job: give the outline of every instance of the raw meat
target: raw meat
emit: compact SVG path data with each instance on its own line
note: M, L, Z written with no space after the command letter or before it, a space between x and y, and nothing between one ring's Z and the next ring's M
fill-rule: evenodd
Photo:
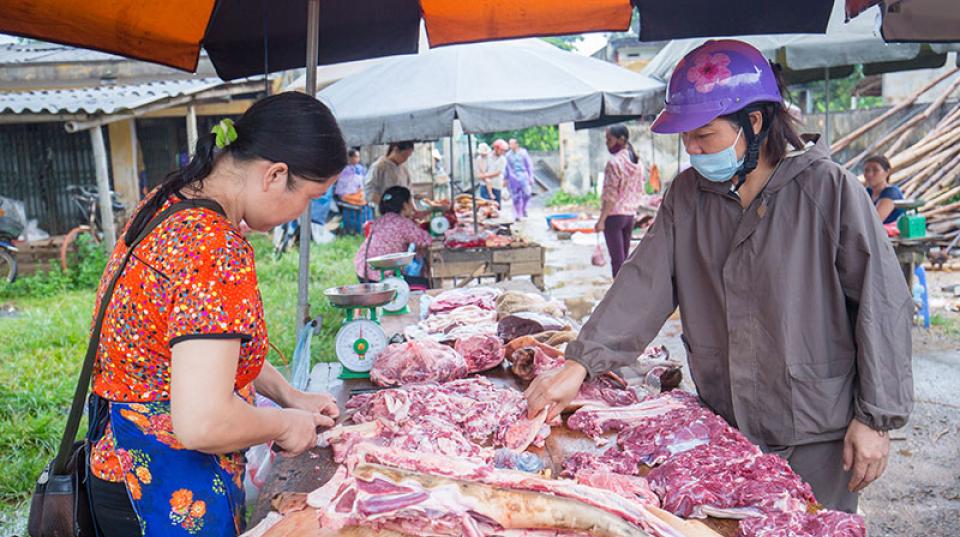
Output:
M588 471L576 473L576 481L581 484L612 491L626 498L648 505L659 506L659 499L650 487L646 479L637 476L616 474L602 471Z
M669 459L663 465L653 469L647 476L653 489L662 499L664 508L681 517L702 517L743 518L759 515L768 510L785 512L804 511L816 501L809 486L801 480L781 457L771 454L761 454L758 448L745 440L744 441L701 445Z
M431 340L422 340L389 345L375 358L370 374L370 381L380 386L390 386L429 382L443 382L464 377L469 371L463 356L454 349Z
M518 312L500 319L498 326L498 335L505 341L509 341L525 335L532 335L547 331L552 331L565 330L570 328L569 323L547 315L537 313L525 312Z
M575 330L569 329L571 330L551 331L547 331L533 336L536 340L549 346L561 349L568 343L575 340L578 334Z
M626 475L638 475L640 467L640 462L630 454L614 447L609 449L600 456L587 452L578 452L569 456L564 460L561 475L565 477L574 477L582 472L602 472Z
M339 484L330 502L322 506L321 527L331 530L358 524L423 536L457 536L478 537L492 535L505 529L557 529L587 531L598 537L645 536L645 531L614 513L576 500L517 488L501 487L481 482L462 480L372 464L363 464L358 467L351 476Z
M352 419L355 423L380 422L384 429L366 437L382 444L415 451L461 456L492 457L492 448L508 446L508 432L512 440L525 427L535 427L534 445L542 446L550 430L541 423L533 426L526 416L527 405L522 393L512 388L497 387L486 378L473 377L440 384L422 384L354 396L346 405L348 412L353 411Z
M527 381L531 381L544 372L564 366L565 360L563 355L554 349L539 343L534 345L523 347L512 353L511 360L512 364L511 371L518 377Z
M677 533L647 510L639 495L640 485L634 481L631 495L622 496L614 492L565 480L548 480L520 472L493 469L489 466L465 460L381 451L364 453L352 472L340 472L329 482L308 497L309 505L323 510L320 521L324 528L335 529L346 525L361 524L424 535L499 535L502 529L554 528L589 532L593 535L655 535L677 537Z
M566 313L565 308L560 302L553 300L549 300L538 294L515 291L506 291L496 300L496 308L499 316L502 318L517 312L531 312L540 313L557 318L563 317Z
M488 370L500 365L503 361L505 353L504 348L499 338L493 335L475 335L458 339L455 344L454 349L463 356L466 363L468 372L473 373Z
M404 331L404 335L409 339L423 339L452 340L458 337L465 337L469 333L457 330L463 327L474 335L478 332L471 328L480 325L487 325L483 333L490 333L496 322L496 312L492 310L486 310L475 305L467 305L445 312L431 315L415 325L408 326Z
M656 396L646 399L636 404L623 407L591 406L584 406L571 415L567 422L567 426L571 429L579 431L596 440L601 440L604 432L609 431L618 431L632 424L682 408L690 404L693 396L687 395L676 395L684 392L669 392L671 393Z
M797 512L781 513L768 513L760 517L750 518L740 521L737 537L866 537L866 529L864 521L859 515L827 510L814 513Z
M578 408L586 405L618 407L631 405L640 402L636 392L628 386L626 382L613 372L607 372L583 383L576 397L567 408Z
M434 297L429 306L429 312L431 315L450 311L461 307L470 305L478 307L484 310L497 310L497 301L501 294L499 289L488 287L471 287L473 288L448 290L441 293Z

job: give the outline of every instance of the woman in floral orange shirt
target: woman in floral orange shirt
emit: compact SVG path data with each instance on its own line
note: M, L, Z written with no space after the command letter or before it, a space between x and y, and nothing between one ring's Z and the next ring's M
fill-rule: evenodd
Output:
M285 454L296 455L317 444L317 427L331 427L338 411L334 400L328 394L310 394L294 390L266 360L267 337L252 248L240 231L241 222L256 230L268 230L301 214L311 200L322 196L345 164L346 147L331 112L316 100L299 93L282 93L257 102L234 124L227 119L199 140L190 165L172 175L141 205L106 267L96 305L130 244L155 214L183 199L206 199L204 206L177 212L148 234L133 252L107 308L95 367L89 413L91 446L89 490L100 535L237 535L244 528L243 498L244 448L272 440ZM282 409L251 406L253 389L279 403Z

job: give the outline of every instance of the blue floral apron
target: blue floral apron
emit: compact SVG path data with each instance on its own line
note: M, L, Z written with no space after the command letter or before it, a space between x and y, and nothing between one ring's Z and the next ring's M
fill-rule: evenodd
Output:
M127 490L145 536L235 536L242 532L245 522L243 481L245 466L244 455L240 452L224 455L213 455L185 449L174 436L170 414L169 402L133 403L110 402L110 421L115 443L124 471Z

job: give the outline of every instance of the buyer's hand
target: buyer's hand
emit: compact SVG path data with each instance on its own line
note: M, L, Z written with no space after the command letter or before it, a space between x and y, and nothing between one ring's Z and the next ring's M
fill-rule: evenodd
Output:
M574 399L587 375L586 369L576 361L568 360L563 367L548 371L535 378L524 393L528 403L528 416L531 420L545 408L550 407L547 422L552 421Z
M852 476L847 488L852 492L859 492L882 475L886 468L889 454L890 440L888 434L874 430L854 418L850 423L844 439L843 460L843 468L845 472L852 470Z
M285 407L323 415L334 419L339 416L339 410L336 401L330 394L305 392L298 390L294 390L287 398Z
M595 231L599 233L603 232L605 229L605 218L600 218L595 225Z
M328 428L334 426L334 418L318 413L313 413L297 409L289 408L281 411L283 423L283 431L279 437L275 439L275 445L283 456L292 457L298 455L316 446L318 442L317 428Z

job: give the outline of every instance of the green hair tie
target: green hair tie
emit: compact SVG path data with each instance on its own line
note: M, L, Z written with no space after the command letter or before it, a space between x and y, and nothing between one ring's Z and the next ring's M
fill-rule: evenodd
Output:
M228 118L222 120L210 130L215 134L215 143L218 148L223 149L237 140L238 135L234 126L234 121Z

